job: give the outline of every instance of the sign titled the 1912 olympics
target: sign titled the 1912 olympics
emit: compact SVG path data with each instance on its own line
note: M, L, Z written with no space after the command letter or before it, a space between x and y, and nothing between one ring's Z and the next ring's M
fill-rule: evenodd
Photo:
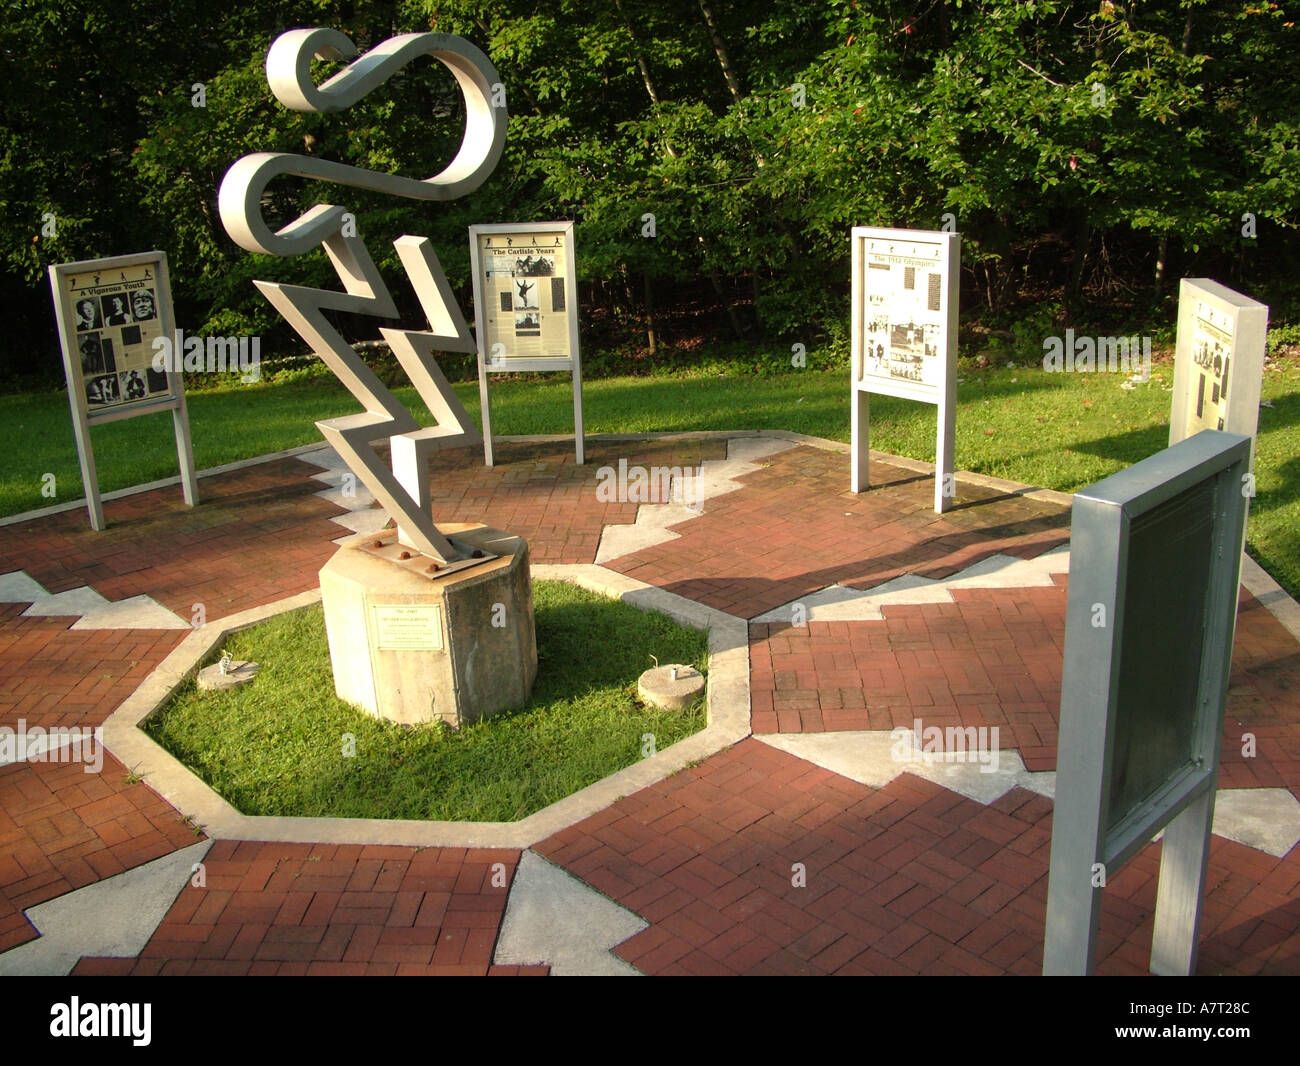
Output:
M960 237L953 232L856 227L852 231L852 355L851 386L852 492L865 491L868 480L868 394L878 393L937 405L935 511L944 512L955 500L953 461L956 396L956 350Z

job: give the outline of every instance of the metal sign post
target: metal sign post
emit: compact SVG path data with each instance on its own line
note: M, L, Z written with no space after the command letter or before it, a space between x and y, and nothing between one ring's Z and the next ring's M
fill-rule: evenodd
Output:
M1165 827L1151 961L1154 973L1191 974L1195 968L1197 928L1205 877L1236 617L1249 477L1250 438L1209 429L1074 495L1070 576L1043 972L1048 975L1093 973L1102 892L1108 878Z
M494 465L488 378L488 374L533 371L568 371L572 372L576 463L584 464L584 438L578 325L576 267L572 221L473 226L469 228L485 463Z
M946 232L854 227L852 235L851 490L856 493L868 488L869 442L869 394L873 392L934 404L937 408L937 427L934 510L943 513L955 498L954 459L957 335L959 293L960 235Z
M49 272L84 489L92 530L101 531L105 524L90 433L91 426L159 411L172 411L184 501L193 507L199 499L181 369L173 358L160 369L155 365L157 339L172 340L175 328L165 254L159 250L125 256L49 266Z

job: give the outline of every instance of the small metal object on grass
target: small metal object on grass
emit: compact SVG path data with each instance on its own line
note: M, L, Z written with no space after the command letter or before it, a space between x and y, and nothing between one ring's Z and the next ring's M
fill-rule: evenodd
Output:
M206 691L225 691L243 686L253 679L260 668L258 663L247 661L235 661L224 655L220 662L205 667L197 674L197 684L200 689Z

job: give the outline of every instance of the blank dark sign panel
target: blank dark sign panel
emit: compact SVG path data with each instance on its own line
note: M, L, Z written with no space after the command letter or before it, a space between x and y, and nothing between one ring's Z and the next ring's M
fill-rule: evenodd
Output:
M1151 944L1151 972L1186 975L1196 971L1197 933L1207 869L1239 589L1251 437L1205 429L1075 495L1071 523L1070 578L1043 968L1044 974L1091 974L1095 968L1102 902L1108 879L1164 829Z
M1197 699L1213 553L1215 483L1208 480L1181 493L1155 509L1135 518L1130 528L1130 551L1124 603L1122 659L1119 674L1119 706L1111 776L1108 828L1112 828L1168 780L1177 769L1192 763Z

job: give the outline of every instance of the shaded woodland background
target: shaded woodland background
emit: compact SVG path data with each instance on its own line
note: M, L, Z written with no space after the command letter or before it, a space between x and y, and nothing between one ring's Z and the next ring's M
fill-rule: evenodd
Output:
M1169 321L1180 275L1211 276L1272 305L1272 322L1297 321L1300 205L1300 33L1288 4L1213 1L1132 3L647 0L403 0L356 3L250 0L21 0L7 4L0 32L0 293L7 327L0 336L0 380L54 384L63 378L46 273L48 264L160 248L168 253L178 321L190 333L263 336L263 355L305 350L251 284L253 277L336 285L322 252L288 261L247 254L226 238L216 211L217 188L226 169L248 151L291 151L424 179L449 161L463 131L458 89L437 62L417 64L340 116L290 113L269 94L263 66L268 45L284 29L325 25L345 31L363 51L397 33L430 30L464 35L490 54L507 89L510 121L505 158L477 193L447 205L419 204L289 180L272 187L283 221L318 201L348 205L411 324L421 320L390 243L402 233L429 234L468 313L468 225L478 222L576 220L586 364L631 374L702 348L805 345L838 357L847 351L850 227L861 224L940 229L947 213L963 236L962 321L1002 332L1090 322L1117 332ZM378 336L371 318L344 325L357 340ZM197 82L207 107L192 106Z

